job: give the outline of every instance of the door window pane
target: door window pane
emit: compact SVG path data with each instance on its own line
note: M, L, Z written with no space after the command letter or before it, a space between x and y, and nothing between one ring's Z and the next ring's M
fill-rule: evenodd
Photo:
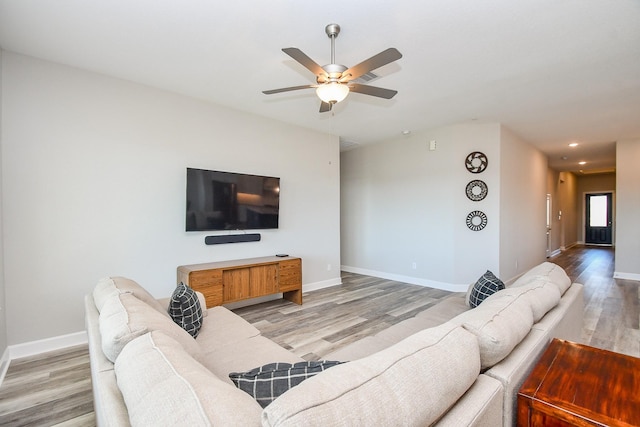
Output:
M602 195L600 196L591 196L589 200L590 206L589 226L594 227L607 227L607 195Z

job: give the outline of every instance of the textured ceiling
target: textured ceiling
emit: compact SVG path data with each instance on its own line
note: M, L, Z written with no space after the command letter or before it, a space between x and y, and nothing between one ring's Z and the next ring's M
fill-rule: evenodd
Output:
M615 167L615 141L640 138L640 0L440 0L350 1L332 5L309 1L251 0L236 2L193 0L0 0L0 45L4 49L114 76L206 100L218 104L340 136L345 145L368 144L399 137L402 130L419 131L471 120L498 121L549 155L550 165L559 170L606 170ZM353 93L330 113L318 114L319 102L312 89L267 96L261 90L315 83L312 74L281 51L282 47L298 47L322 66L330 61L330 42L323 28L334 21L343 28L336 42L336 62L349 67L391 46L402 52L404 58L376 70L372 85L398 90L396 98L386 100ZM574 149L567 148L574 141L581 144ZM589 162L578 167L579 160Z

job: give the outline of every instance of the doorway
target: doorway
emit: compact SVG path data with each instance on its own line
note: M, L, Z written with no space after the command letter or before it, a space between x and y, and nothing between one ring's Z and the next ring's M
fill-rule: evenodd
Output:
M613 195L610 191L603 193L594 193L585 195L585 244L602 245L612 245L612 227L613 217L612 212L613 202L612 204Z

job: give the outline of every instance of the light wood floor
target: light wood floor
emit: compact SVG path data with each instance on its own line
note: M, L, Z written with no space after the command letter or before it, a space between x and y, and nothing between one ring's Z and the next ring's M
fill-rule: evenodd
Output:
M343 272L343 285L307 293L302 307L283 300L273 301L234 311L255 325L266 336L308 360L317 359L336 349L362 337L373 334L393 324L408 318L429 307L448 293L442 291ZM92 400L88 353L86 345L12 361L0 391L0 426L95 426ZM572 280L585 284L585 321L583 327L582 341L587 344L640 357L640 282L612 279L614 250L606 248L590 248L576 247L550 260L564 267Z

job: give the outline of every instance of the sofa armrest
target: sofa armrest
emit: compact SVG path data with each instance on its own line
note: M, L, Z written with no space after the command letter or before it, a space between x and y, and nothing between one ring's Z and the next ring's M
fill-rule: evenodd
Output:
M435 425L437 427L452 427L465 426L469 427L490 426L497 426L502 425L503 419L502 415L504 394L504 389L501 383L497 380L488 376L481 374L470 388L443 416Z
M85 323L88 339L94 406L96 421L99 426L130 426L129 417L125 403L117 385L113 363L107 359L102 350L102 343L99 326L99 313L94 303L93 296L90 294L85 296Z

